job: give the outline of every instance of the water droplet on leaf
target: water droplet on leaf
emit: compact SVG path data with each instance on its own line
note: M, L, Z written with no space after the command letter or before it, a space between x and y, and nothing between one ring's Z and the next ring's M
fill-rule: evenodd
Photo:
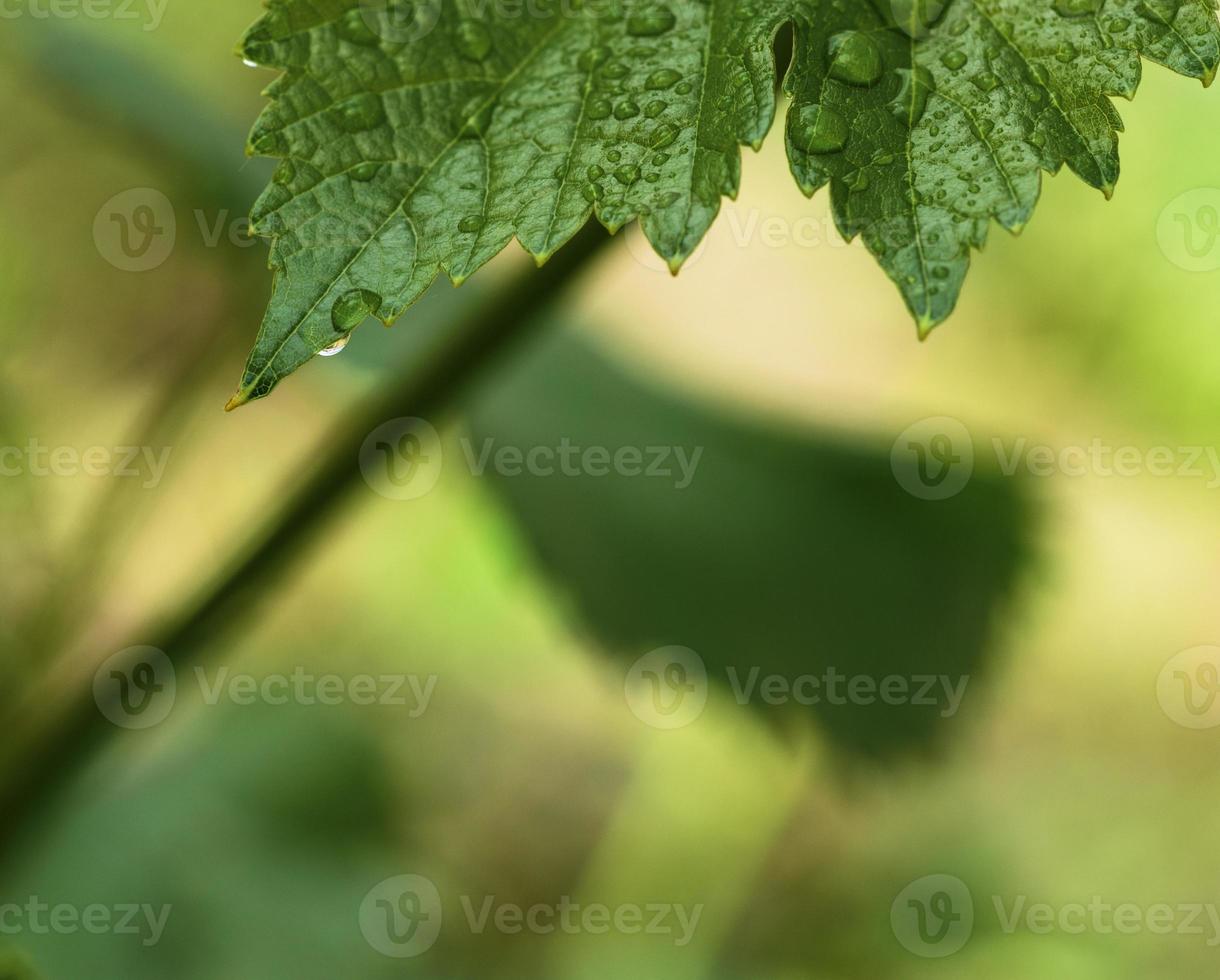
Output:
M676 21L675 15L667 7L654 7L630 15L627 22L627 33L633 36L655 36L665 33L673 27Z
M347 292L336 301L331 311L332 324L335 330L341 333L349 333L361 324L368 316L376 313L381 308L382 300L379 295L369 290L356 289Z
M875 83L881 76L883 68L880 50L876 42L866 34L856 31L846 31L831 36L829 43L829 55L831 59L830 73L832 77L849 84L865 86Z
M816 154L839 152L846 144L849 132L847 121L838 112L818 104L808 104L800 107L792 117L789 127L789 138L793 146L804 152Z

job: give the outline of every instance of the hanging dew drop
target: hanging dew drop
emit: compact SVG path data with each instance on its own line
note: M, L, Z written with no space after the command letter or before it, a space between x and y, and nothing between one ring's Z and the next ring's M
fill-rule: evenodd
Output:
M326 357L332 357L337 355L343 351L349 343L350 335L345 335L334 343L324 348L318 352L319 356Z

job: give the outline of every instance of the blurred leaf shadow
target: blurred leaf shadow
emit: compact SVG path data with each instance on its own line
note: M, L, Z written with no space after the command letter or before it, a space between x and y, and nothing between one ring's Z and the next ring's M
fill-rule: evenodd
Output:
M670 476L530 474L509 475L488 464L487 479L523 532L542 567L605 649L628 663L665 644L692 648L731 694L772 674L793 682L803 675L884 678L895 675L911 679L905 704L863 703L830 704L830 689L810 710L829 739L847 751L878 757L934 744L953 699L937 684L917 705L915 675L946 676L955 686L986 672L994 613L1015 585L1033 515L1019 484L978 472L960 495L932 503L906 494L891 472L888 449L734 418L722 410L646 386L570 331L551 329L471 400L469 455L489 461L500 447L570 446L642 449L645 471L663 447L683 447L688 461L703 450L687 487L675 455L667 457ZM756 685L747 701L771 719L787 714L761 697ZM810 688L791 688L808 702Z

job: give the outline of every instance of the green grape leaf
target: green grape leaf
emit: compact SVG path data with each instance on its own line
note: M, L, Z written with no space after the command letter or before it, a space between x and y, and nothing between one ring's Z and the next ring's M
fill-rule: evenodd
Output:
M1067 166L1109 195L1118 176L1117 135L1122 125L1109 97L1135 93L1142 55L1209 84L1220 62L1220 26L1208 0L406 0L274 0L240 46L246 61L282 70L250 138L249 151L283 160L251 215L256 232L272 238L273 297L232 407L262 395L315 354L339 344L371 314L388 324L401 315L442 271L458 284L515 238L541 263L594 216L613 232L635 218L659 255L676 271L715 219L722 197L738 192L742 145L760 146L776 108L775 36L786 23L795 27L786 141L794 177L808 195L829 182L835 222L846 237L859 236L899 287L923 335L952 312L974 248L982 247L991 218L1015 233L1028 220L1039 193L1041 172Z
M1057 172L1063 164L1110 197L1118 176L1117 136L1123 125L1108 96L1133 97L1140 79L1140 54L1210 84L1220 60L1220 34L1215 13L1205 0L959 0L949 4L894 0L899 29L890 26L866 4L814 5L808 42L797 44L794 67L786 81L792 96L786 141L794 174L806 194L829 182L836 224L847 238L859 234L902 292L923 336L952 312L974 248L983 246L991 218L1015 234L1027 223L1039 195L1041 171Z

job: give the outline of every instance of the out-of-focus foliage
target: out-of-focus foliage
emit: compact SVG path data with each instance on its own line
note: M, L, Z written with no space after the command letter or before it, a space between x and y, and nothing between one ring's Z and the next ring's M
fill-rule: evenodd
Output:
M366 879L393 858L394 824L392 793L377 741L349 715L294 709L277 713L263 709L252 712L230 711L219 728L199 729L136 775L105 768L107 786L75 795L59 819L43 830L49 845L7 881L6 896L51 895L81 907L95 903L116 907L131 903L172 906L163 934L154 945L150 928L139 935L47 935L27 938L45 977L92 975L127 978L254 976L332 977L364 959L361 975L376 976L377 961L350 921L367 887Z
M966 491L933 507L903 491L894 478L888 450L742 420L662 393L630 379L570 333L549 333L494 380L472 406L472 450L488 462L505 447L570 447L567 470L590 448L639 450L640 462L626 475L607 463L605 474L581 479L545 468L502 477L489 465L491 482L522 526L561 595L570 596L605 648L632 661L654 648L675 644L695 650L727 692L742 693L764 676L839 675L969 677L981 684L993 616L1014 581L1028 514L1014 483L983 473L972 479ZM844 748L906 752L935 731L944 704L828 704L824 697L811 708L821 724ZM765 715L779 713L756 694L749 701Z
M472 477L459 439L512 430L501 438L644 438L641 415L602 416L594 399L627 392L683 430L655 440L705 439L692 501L722 485L797 507L804 502L738 464L800 476L846 523L885 501L876 458L911 421L948 412L971 427L981 465L992 444L1220 446L1220 347L1215 342L1216 272L1188 272L1163 252L1156 229L1181 195L1214 187L1220 132L1201 126L1213 97L1149 66L1140 99L1125 109L1124 181L1108 206L1074 180L1054 180L1020 244L999 235L975 266L954 327L917 346L898 298L880 288L865 250L792 234L791 214L829 231L827 208L801 200L778 142L745 162L742 193L677 280L617 243L577 299L592 338L546 340L470 401L473 426L446 433L444 477L427 497L400 503L361 489L297 570L248 602L255 614L208 644L207 671L436 674L436 698L418 719L393 708L207 705L187 672L173 714L152 732L116 732L114 750L38 822L0 874L0 901L173 903L163 943L145 950L123 937L3 935L0 969L28 977L504 977L819 980L1213 977L1216 957L1205 936L1005 933L990 912L993 894L1008 902L1211 902L1220 876L1208 818L1220 805L1215 732L1176 726L1156 704L1155 678L1175 651L1220 638L1215 544L1220 528L1210 476L1056 477L1022 481L1038 502L1031 563L1019 566L990 630L946 624L987 642L969 653L986 665L954 718L935 721L936 755L899 753L883 767L844 746L873 744L856 719L824 712L792 739L720 693L693 725L668 733L643 726L625 705L621 660L695 601L670 610L631 576L607 577L569 539L582 530L620 563L626 552L598 511L638 497L652 528L688 532L647 486L547 485ZM231 58L231 42L257 13L247 0L170 5L156 31L125 21L6 21L0 39L6 123L0 146L0 446L173 448L160 484L79 476L0 475L0 714L6 763L21 766L12 703L50 717L62 691L89 684L98 663L143 636L148 617L183 604L328 447L318 439L352 400L438 338L492 270L460 290L432 290L395 332L362 330L341 358L317 363L242 419L218 412L267 294L264 253L227 236L266 175L235 151L268 79ZM475 934L465 926L460 896L519 902L685 902L706 906L693 943L679 948L665 937ZM377 881L402 873L428 874L445 894L445 933L428 955L403 963L381 957L360 936L358 905ZM979 916L971 943L946 960L919 960L896 942L889 906L908 882L931 873L958 874L974 889ZM174 203L180 233L172 256L155 272L123 273L99 255L90 226L107 200L137 186L158 189ZM989 506L1020 494L992 472L974 504L909 518L934 555L981 555L987 569L1010 568L1016 513ZM706 616L748 643L793 621L732 567L723 573L754 622L736 622L722 600ZM847 587L873 584L851 563L828 589L878 637L901 625ZM548 377L535 394L513 387L555 357L582 353L589 392ZM778 466L777 445L816 451L819 467ZM949 548L929 534L937 521L977 537ZM554 504L555 542L533 530L540 501ZM633 568L680 561L652 539ZM709 541L761 568L740 536ZM196 212L226 231L213 248L202 239ZM994 601L996 578L955 587ZM1015 522L973 531L972 513ZM733 518L774 526L741 502ZM922 579L911 592L953 605ZM184 361L213 365L179 382ZM843 629L813 595L826 630ZM824 517L806 507L804 534Z

